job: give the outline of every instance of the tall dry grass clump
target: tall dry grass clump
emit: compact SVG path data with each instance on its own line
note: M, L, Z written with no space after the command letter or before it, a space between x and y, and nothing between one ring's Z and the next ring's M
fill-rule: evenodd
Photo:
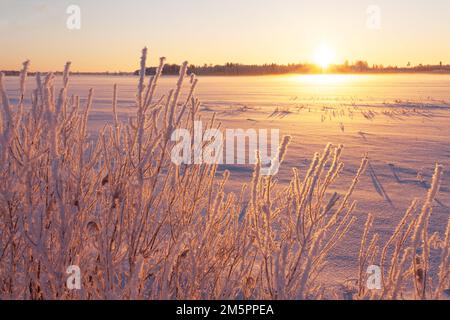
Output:
M258 156L248 193L244 185L240 194L224 192L230 172L219 175L217 165L175 165L170 158L172 132L179 127L194 131L194 122L200 118L198 100L193 96L198 79L186 77L187 61L183 64L175 88L157 100L155 93L165 63L162 58L155 76L145 79L147 52L145 48L142 53L136 101L136 114L126 122L119 121L117 106L118 88L114 86L112 101L113 123L104 127L94 140L88 136L87 125L94 94L90 89L86 103L82 104L79 97L68 95L70 62L64 68L62 89L54 86L54 74L36 75L36 87L31 93L31 105L25 105L25 86L29 64L25 62L20 79L20 98L17 105L10 105L0 74L0 88L2 107L0 126L0 299L317 299L327 297L326 287L319 278L329 255L355 221L355 202L350 199L369 161L366 156L345 195L329 194L329 187L335 182L343 168L341 160L342 146L327 145L324 151L315 155L303 179L295 168L288 187L277 186L276 176L261 176L261 161ZM419 214L415 214L415 201L380 254L376 236L366 245L371 219L364 234L360 254L360 269L379 256L383 270L384 289L378 293L369 292L363 288L364 272L360 272L358 298L399 298L409 282L413 285L415 298L439 298L449 281L448 266L449 226L443 239L439 234L428 235L428 223L442 171L438 165L428 196ZM441 264L438 277L433 282L427 270L432 243L441 243ZM82 290L68 290L66 269L77 264L81 270ZM279 162L283 161L291 138L285 137L279 149ZM190 81L190 89L182 96L183 84ZM217 126L213 116L207 127Z
M382 289L375 291L365 290L363 273L360 272L359 298L384 299L398 299L402 298L427 299L439 299L443 297L444 291L450 287L449 247L450 219L448 219L445 236L441 237L438 233L429 234L428 230L430 218L433 209L432 205L439 189L443 169L441 165L436 165L431 186L420 210L418 210L418 199L413 200L388 242L382 245L378 245L378 234L374 235L367 248L365 249L368 231L374 218L369 217L361 244L360 263L360 271L367 263L380 265L382 269ZM439 267L436 275L431 274L431 250L440 251ZM380 251L379 263L374 263L377 251ZM407 289L412 289L413 293L408 292Z

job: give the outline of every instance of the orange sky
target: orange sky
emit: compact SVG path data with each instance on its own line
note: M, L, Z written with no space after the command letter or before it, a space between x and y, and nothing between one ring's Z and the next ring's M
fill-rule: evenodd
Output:
M233 0L225 1L215 0L115 1L98 0L94 1L2 0L0 4L0 38L3 46L0 52L0 69L18 69L24 59L32 60L32 70L61 70L66 60L73 61L73 71L131 71L136 69L141 47L149 46L150 64L156 64L159 56L166 56L169 63L179 63L186 60L194 64L236 62L251 64L313 62L317 60L317 50L324 44L333 51L333 63L363 59L372 64L396 65L404 66L410 61L413 65L421 63L426 64L450 63L450 43L447 38L450 28L450 0L398 0L394 1L382 0L373 1L359 0ZM75 1L81 10L81 30L70 30L65 26L69 16L66 12L67 7ZM373 3L377 3L377 7L368 10Z

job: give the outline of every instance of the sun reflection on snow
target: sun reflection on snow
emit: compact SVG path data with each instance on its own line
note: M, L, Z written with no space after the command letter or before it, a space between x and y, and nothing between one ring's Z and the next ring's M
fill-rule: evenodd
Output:
M346 83L355 81L357 77L356 75L348 74L313 74L311 75L298 75L292 76L292 80L298 82L303 83L309 85L332 85Z

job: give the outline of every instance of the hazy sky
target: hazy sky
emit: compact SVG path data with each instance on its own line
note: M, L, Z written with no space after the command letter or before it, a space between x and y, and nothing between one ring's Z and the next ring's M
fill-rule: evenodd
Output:
M166 56L169 63L179 63L186 60L193 64L234 62L249 63L282 63L314 61L314 52L324 43L335 52L335 62L352 61L362 58L370 63L406 65L409 60L414 64L424 63L437 64L440 60L450 64L450 0L230 0L9 0L0 0L0 69L18 69L24 59L32 59L32 70L60 70L67 59L73 62L73 70L86 71L127 71L136 70L140 49L148 45L151 64L156 64L158 56ZM69 30L66 26L67 15L66 10L73 3L81 8L81 30ZM380 9L380 30L368 28L367 7L377 5Z

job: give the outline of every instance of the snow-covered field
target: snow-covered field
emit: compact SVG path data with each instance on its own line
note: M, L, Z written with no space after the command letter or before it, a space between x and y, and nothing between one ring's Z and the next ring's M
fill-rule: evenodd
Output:
M356 214L357 220L329 258L329 264L321 277L326 287L340 286L347 280L358 279L358 253L365 222L369 213L374 215L373 232L379 233L382 244L387 241L414 198L424 199L429 188L436 163L442 165L444 169L439 192L434 202L429 227L430 235L435 232L445 233L450 210L450 75L290 75L286 76L243 77L200 77L195 96L201 100L200 110L203 118L210 119L214 112L223 129L233 128L250 129L279 129L281 134L293 136L286 157L280 169L278 179L281 186L287 186L292 176L292 168L298 168L301 177L305 176L315 152L321 152L327 143L344 146L342 160L345 165L339 181L328 190L344 195L357 171L364 155L368 154L369 164L351 198L357 201ZM125 120L136 112L135 97L137 77L72 76L69 94L80 95L82 103L86 99L89 88L94 88L94 99L87 130L94 134L107 123L112 123L111 101L114 84L118 84L118 111L120 119ZM225 190L239 192L243 182L250 184L254 165L220 165L219 172L226 168L232 174ZM6 88L11 101L17 103L19 78L7 77ZM163 77L156 95L164 94L176 84L176 77ZM431 262L439 263L439 257L431 256ZM431 265L432 272L437 272L437 265ZM35 86L31 78L29 87Z

